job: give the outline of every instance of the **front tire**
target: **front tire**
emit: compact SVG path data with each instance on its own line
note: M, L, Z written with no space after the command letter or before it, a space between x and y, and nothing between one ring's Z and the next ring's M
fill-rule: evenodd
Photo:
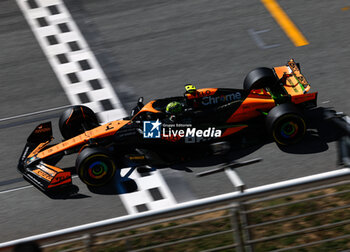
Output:
M80 179L86 184L90 186L96 187L100 187L106 185L114 176L117 168L115 163L113 159L110 155L105 149L99 148L85 148L78 156L76 161L76 165L77 173Z
M59 125L60 131L64 139L69 139L83 133L85 130L89 130L94 128L99 125L98 120L95 113L89 108L85 106L74 106L64 111L60 117L59 121Z
M267 129L276 143L280 145L288 145L297 143L301 141L305 135L306 131L306 124L304 119L302 115L298 109L292 104L283 104L273 108L268 114L266 118L266 125Z

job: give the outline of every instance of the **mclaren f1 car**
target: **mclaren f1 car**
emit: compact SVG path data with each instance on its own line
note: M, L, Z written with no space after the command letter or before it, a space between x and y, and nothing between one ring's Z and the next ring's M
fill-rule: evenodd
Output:
M128 174L138 167L147 166L155 168L169 167L174 164L195 158L200 155L220 154L230 141L239 135L262 129L279 145L290 145L298 142L304 137L307 127L303 111L316 106L317 92L310 92L310 86L300 71L300 66L292 59L286 65L270 68L258 68L251 71L246 77L243 84L243 89L225 88L209 88L197 89L192 85L185 85L186 92L182 96L153 100L144 105L141 97L129 117L100 125L97 117L92 110L84 106L73 106L62 114L59 121L59 127L64 140L55 144L50 144L53 139L51 122L40 124L27 139L27 143L19 160L18 169L26 179L44 191L48 191L72 184L71 171L57 167L59 160L66 155L77 153L75 166L76 172L80 179L90 187L101 187L110 182L118 170L127 167L132 167Z

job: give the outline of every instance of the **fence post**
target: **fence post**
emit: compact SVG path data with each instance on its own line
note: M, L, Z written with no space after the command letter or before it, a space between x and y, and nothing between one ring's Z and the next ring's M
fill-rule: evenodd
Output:
M240 223L237 205L235 203L230 210L230 215L231 225L234 230L233 235L234 243L238 244L235 251L240 252L244 252L244 245L242 237L242 229Z
M93 242L92 240L93 238L91 234L89 233L85 235L84 236L85 239L84 240L85 251L90 252L92 251L91 248Z
M251 240L251 234L250 230L246 228L249 224L249 222L247 214L245 213L246 211L246 207L243 202L239 202L239 209L241 224L243 231L243 243L245 246L245 251L250 252L254 252L254 250L253 245L246 245L245 241L247 241Z

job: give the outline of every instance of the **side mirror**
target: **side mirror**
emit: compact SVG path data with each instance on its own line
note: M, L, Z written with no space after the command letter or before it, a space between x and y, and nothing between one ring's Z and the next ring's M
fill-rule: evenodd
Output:
M136 107L133 108L131 112L131 117L135 116L143 107L144 106L143 101L144 100L143 97L139 97L138 100Z

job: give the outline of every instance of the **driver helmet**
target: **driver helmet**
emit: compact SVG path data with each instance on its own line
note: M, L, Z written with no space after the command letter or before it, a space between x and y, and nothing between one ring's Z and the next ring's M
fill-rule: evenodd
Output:
M186 84L185 87L186 93L195 93L196 91L196 87L194 85L190 84Z
M170 102L166 107L166 112L172 114L178 114L182 112L183 111L183 107L181 103L176 101L172 102Z

